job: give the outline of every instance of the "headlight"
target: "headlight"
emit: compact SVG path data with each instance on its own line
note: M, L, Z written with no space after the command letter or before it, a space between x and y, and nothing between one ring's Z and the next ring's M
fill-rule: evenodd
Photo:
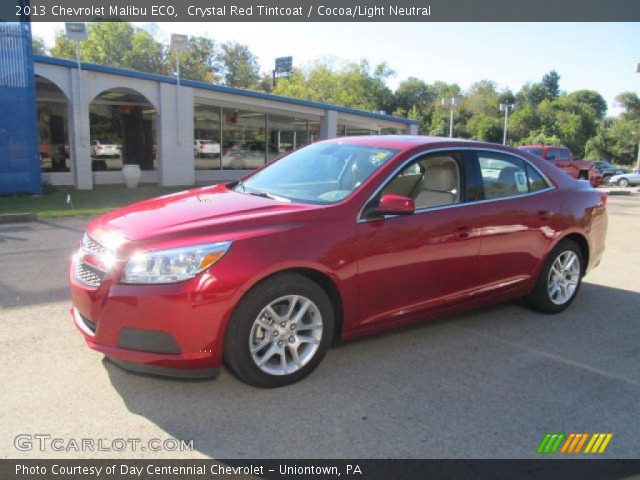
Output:
M149 284L162 284L179 282L192 278L218 261L230 247L231 242L220 242L220 243L173 249L144 252L136 254L129 260L121 277L122 283Z

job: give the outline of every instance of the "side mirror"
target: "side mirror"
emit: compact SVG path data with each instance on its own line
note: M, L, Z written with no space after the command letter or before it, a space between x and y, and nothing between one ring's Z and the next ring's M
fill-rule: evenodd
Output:
M415 206L414 200L409 197L395 194L387 194L382 196L377 206L370 209L368 216L400 215L414 214Z

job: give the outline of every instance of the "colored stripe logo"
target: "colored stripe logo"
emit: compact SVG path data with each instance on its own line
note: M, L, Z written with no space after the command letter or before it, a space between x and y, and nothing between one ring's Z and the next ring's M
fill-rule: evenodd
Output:
M567 434L563 433L547 433L543 438L537 449L537 454L553 454L557 453L568 454L577 454L581 453L588 454L600 454L604 453L614 435L611 433L571 433Z

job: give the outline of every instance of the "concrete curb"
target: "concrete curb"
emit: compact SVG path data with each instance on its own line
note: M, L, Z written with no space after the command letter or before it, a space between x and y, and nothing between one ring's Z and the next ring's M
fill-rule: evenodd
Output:
M29 222L38 221L37 213L13 213L11 214L0 214L0 224L10 223Z
M605 191L606 194L612 196L628 196L632 194L632 192L628 191L618 191L614 190L612 191Z

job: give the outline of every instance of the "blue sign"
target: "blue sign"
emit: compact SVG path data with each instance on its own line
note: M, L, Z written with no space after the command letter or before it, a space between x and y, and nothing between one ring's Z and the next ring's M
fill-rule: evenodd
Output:
M34 69L32 47L31 26L29 21L23 22L0 22L0 113L0 176L0 193L11 193L20 192L41 193L41 177L36 110Z

